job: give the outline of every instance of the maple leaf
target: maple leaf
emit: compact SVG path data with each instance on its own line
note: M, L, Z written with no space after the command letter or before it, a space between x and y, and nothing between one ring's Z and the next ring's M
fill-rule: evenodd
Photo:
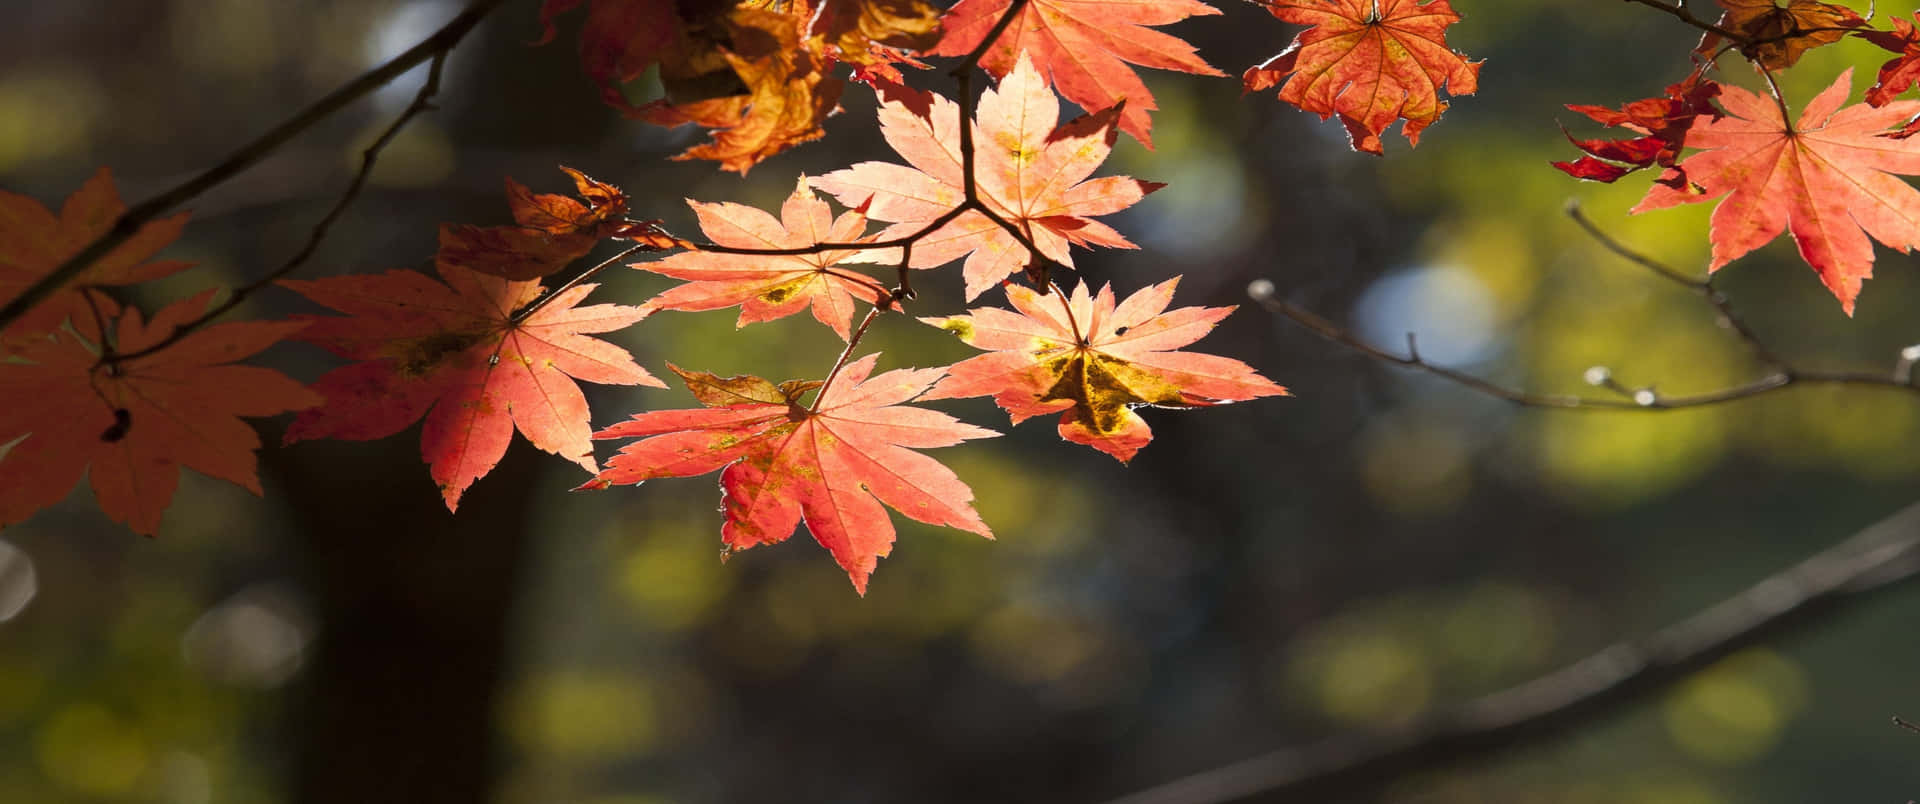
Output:
M1015 237L976 210L970 210L914 243L909 265L929 269L965 256L966 295L970 299L1040 257L1071 267L1070 244L1136 248L1126 237L1092 217L1121 211L1163 185L1125 177L1085 178L1106 159L1115 140L1115 108L1055 126L1060 106L1029 60L1023 60L996 88L983 93L974 125L977 191L981 203L1024 231L1041 253L1031 256ZM882 240L911 235L962 203L965 196L957 105L941 96L922 94L903 100L885 100L879 113L883 137L912 167L870 161L811 180L848 207L865 209L870 218L894 223L875 237ZM863 255L863 259L879 260L885 249ZM927 110L925 115L914 113L915 104Z
M942 36L941 11L923 0L822 0L808 31L822 53L835 60L848 63L865 72L875 72L883 78L898 83L902 78L893 63L907 61L904 51L924 51L937 45Z
M1920 113L1920 101L1897 101L1876 109L1863 103L1843 108L1852 82L1848 69L1804 108L1797 123L1789 127L1778 103L1743 89L1725 86L1719 98L1725 117L1697 116L1686 138L1688 147L1701 149L1677 166L1684 183L1656 183L1632 212L1636 213L1688 203L1699 203L1726 196L1713 212L1710 229L1714 271L1790 229L1801 255L1851 315L1863 279L1870 278L1874 256L1869 236L1904 253L1920 243L1920 191L1891 174L1920 175L1920 141L1880 136Z
M800 255L749 255L699 251L676 254L660 261L632 264L636 268L688 281L646 302L652 308L695 311L741 306L738 326L785 317L810 306L815 319L832 328L845 340L849 337L855 297L879 307L891 297L888 288L873 278L835 266L858 254L859 250L836 250ZM705 234L720 246L757 249L799 248L827 242L854 242L866 228L866 216L846 211L836 221L828 205L808 189L807 177L801 176L792 195L783 203L780 221L760 210L739 204L689 201Z
M1742 53L1764 68L1778 70L1792 66L1809 49L1838 42L1852 31L1868 24L1860 15L1847 7L1811 0L1791 0L1783 7L1776 5L1776 0L1718 0L1724 11L1716 25L1760 42L1749 48L1742 48ZM1708 31L1694 51L1702 56L1713 57L1725 39L1720 34Z
M661 248L669 245L651 222L629 222L624 219L628 203L627 196L617 188L563 165L562 169L574 180L580 200L554 194L537 194L509 177L506 181L509 204L517 225L486 227L444 223L439 234L440 250L437 258L480 272L514 280L536 279L558 270L590 252L603 238L624 237Z
M999 435L935 411L905 405L939 379L943 369L900 369L869 377L879 357L876 353L849 362L809 409L799 406L798 396L818 383L773 383L751 376L726 378L672 367L707 408L643 412L593 435L596 439L643 438L622 448L584 489L663 478L697 476L720 470L726 515L722 538L729 551L785 541L801 522L834 557L862 596L879 557L888 556L896 533L883 504L915 520L993 537L971 505L972 492L948 467L911 449L951 446L965 440Z
M717 160L724 169L745 173L753 164L790 146L822 137L821 123L835 108L845 82L825 76L824 42L808 40L805 30L815 17L813 4L797 0L768 8L711 0L593 0L580 38L582 64L608 104L633 117L669 127L690 123L718 129L713 142L690 149L675 158ZM656 64L668 98L637 106L630 104L620 88ZM546 42L553 34L552 18L579 6L583 0L546 0L541 13Z
M37 199L0 190L0 304L19 297L27 288L52 272L60 264L109 231L127 208L115 190L109 169L102 167L66 200L57 216ZM0 336L0 357L24 341L45 337L68 319L85 338L98 339L100 335L87 289L91 287L129 285L170 275L191 266L183 261L148 261L154 254L179 237L189 217L184 213L145 224L129 239L92 264L73 281L10 324ZM120 307L107 293L90 293L92 302L103 318L114 318Z
M715 46L711 52L746 92L678 103L658 101L642 106L635 115L655 124L671 127L691 123L717 129L711 142L693 147L673 158L677 160L704 159L718 161L723 169L745 174L753 165L788 148L824 136L821 124L836 108L845 82L826 76L824 63L818 55L801 47L800 26L804 21L787 13L741 8L728 18L737 40L754 44L754 49L741 51Z
M327 372L313 386L327 402L298 416L286 432L285 443L321 438L372 440L394 434L425 416L421 452L450 512L471 483L488 473L504 455L516 427L535 446L596 472L590 441L589 409L575 379L598 383L664 387L618 346L585 336L625 328L648 315L645 308L616 305L577 306L595 286L587 283L565 290L522 322L513 322L514 313L541 295L538 282L504 280L443 262L437 264L442 283L414 270L281 282L285 286L350 317L302 316L309 326L298 337L358 362Z
M1208 354L1174 351L1203 337L1234 308L1189 307L1166 311L1180 278L1175 278L1139 291L1116 305L1110 286L1091 296L1084 282L1065 300L1058 292L1045 297L1025 286L1007 285L1006 293L1015 311L980 307L963 316L921 318L923 322L954 332L966 343L991 352L957 363L922 399L958 398L990 395L1016 424L1033 416L1061 411L1058 430L1064 439L1091 446L1127 463L1152 438L1151 428L1132 409L1138 406L1201 407L1288 393L1240 361Z
M1862 37L1899 55L1883 64L1879 70L1876 83L1865 95L1866 102L1876 107L1885 105L1920 81L1920 29L1904 18L1894 17L1892 31L1874 31L1862 32ZM1916 12L1916 19L1920 19L1920 12ZM1909 124L1909 129L1920 124Z
M1569 141L1588 154L1572 162L1552 162L1553 166L1577 178L1611 183L1630 172L1658 165L1667 168L1674 167L1685 144L1685 139L1697 116L1719 117L1721 112L1709 102L1721 91L1719 85L1695 72L1682 81L1667 87L1664 97L1643 99L1625 104L1618 110L1588 105L1568 105L1568 109L1581 113L1608 127L1618 126L1639 133L1639 137L1610 140L1583 140L1567 135ZM1673 184L1679 174L1673 173L1663 180Z
M1129 64L1213 76L1226 75L1199 58L1192 45L1181 39L1146 27L1170 24L1192 16L1217 15L1221 11L1197 0L1124 0L1118 3L1089 0L1031 0L983 55L980 64L998 79L1014 71L1025 54L1036 62L1063 96L1091 113L1126 102L1118 127L1151 148L1149 112L1159 109L1153 97ZM932 53L944 56L969 55L1002 18L1011 0L962 0L950 9L944 20L946 35Z
M1282 83L1278 98L1325 119L1338 114L1355 150L1383 154L1380 136L1397 118L1406 120L1401 131L1411 145L1417 145L1420 133L1439 118L1449 105L1438 98L1443 86L1452 97L1475 93L1480 62L1469 62L1445 43L1445 29L1461 19L1446 0L1253 0L1282 21L1312 26L1298 35L1282 53L1242 75L1246 91L1261 91Z
M143 535L155 535L176 488L181 465L261 494L254 452L260 445L257 434L239 416L268 416L317 404L321 398L275 370L234 364L302 328L299 322L239 322L208 326L188 334L159 351L104 367L91 345L64 330L25 346L12 361L0 362L0 404L8 411L0 426L0 466L0 527L20 522L38 510L62 500L85 473L104 514ZM148 323L137 309L129 309L113 323L117 350L128 355L158 344L204 311L213 293L209 291L159 310Z

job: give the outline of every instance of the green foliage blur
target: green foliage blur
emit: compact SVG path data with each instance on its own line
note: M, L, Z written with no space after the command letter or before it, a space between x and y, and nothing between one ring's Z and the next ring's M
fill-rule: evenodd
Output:
M1340 730L1378 729L1527 679L1705 606L1895 510L1920 489L1920 397L1869 390L1797 389L1746 402L1666 414L1524 411L1348 353L1246 303L1243 288L1257 278L1392 350L1413 330L1426 357L1535 391L1598 394L1581 376L1598 365L1629 386L1682 395L1738 384L1764 372L1699 299L1606 252L1563 215L1570 198L1615 237L1687 273L1705 270L1709 204L1630 217L1648 179L1581 184L1547 166L1575 154L1558 129L1598 133L1564 103L1620 105L1682 78L1696 33L1650 8L1612 1L1458 0L1453 46L1484 62L1480 94L1460 98L1414 150L1391 134L1385 159L1350 153L1338 125L1241 92L1235 81L1153 73L1156 152L1125 140L1106 170L1170 184L1113 222L1143 249L1076 255L1080 277L1124 292L1182 273L1180 305L1243 305L1200 349L1246 360L1297 396L1195 412L1144 411L1158 437L1130 467L1057 439L1046 419L1016 429L980 399L941 407L1009 437L933 453L971 485L996 542L907 521L863 600L808 535L720 560L718 483L707 477L577 494L578 469L516 443L509 459L522 473L481 479L472 494L511 503L524 538L506 644L508 676L492 700L499 803L635 804L714 801L1093 801ZM306 569L318 544L424 539L456 553L480 515L426 517L426 530L365 501L361 533L306 535L297 478L367 471L361 444L266 448L266 498L188 474L157 541L129 536L94 510L86 493L0 535L0 802L175 803L294 801L288 775L308 722L290 702L314 681L309 649L326 616ZM331 88L425 36L460 8L448 0L349 0L310 4L217 0L77 1L10 8L0 47L0 185L55 203L104 163L132 201L172 185ZM1907 800L1920 795L1920 738L1887 725L1890 715L1920 716L1913 599L1895 598L1801 639L1746 651L1598 727L1455 772L1401 780L1376 800L1718 804ZM564 163L629 190L636 215L697 231L682 198L776 206L796 177L892 156L874 131L870 93L853 87L827 137L736 176L666 159L701 136L618 119L579 72L568 17L558 43L536 48L536 3L509 2L450 60L440 107L403 133L306 276L425 266L439 222L502 223L502 176L558 192ZM142 292L148 305L262 274L290 254L357 165L359 150L410 99L417 72L201 200L176 255L201 267ZM1768 341L1799 365L1880 371L1919 337L1916 259L1884 250L1850 321L1783 239L1724 269L1721 286ZM781 379L819 376L840 342L805 315L737 331L725 312L660 314L613 338L664 377L664 364ZM1294 32L1249 4L1219 4L1226 14L1171 27L1230 75L1279 52ZM972 352L941 331L889 315L869 335L884 368L951 363ZM1857 101L1884 52L1852 41L1810 53L1781 84L1796 107L1850 66ZM694 402L685 391L591 388L596 423ZM916 275L916 316L961 312L958 269ZM643 272L611 271L595 299L636 303L670 284ZM332 365L316 350L283 345L270 360L306 380ZM318 312L284 293L263 296L236 317ZM405 493L438 504L423 466L400 467ZM1920 2L1881 0L1878 16L1911 15ZM423 575L422 596L467 581ZM1729 58L1722 80L1753 84L1746 68ZM951 91L937 70L912 76L919 86ZM417 428L380 455L412 455Z

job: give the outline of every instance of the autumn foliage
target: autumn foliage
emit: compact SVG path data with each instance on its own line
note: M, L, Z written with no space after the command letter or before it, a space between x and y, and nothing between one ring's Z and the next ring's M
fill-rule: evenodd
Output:
M582 468L592 490L720 472L729 552L785 540L804 525L862 591L896 535L888 512L989 537L965 482L924 451L997 434L924 405L958 397L989 397L1014 423L1053 413L1060 436L1128 462L1153 438L1143 408L1199 408L1288 393L1241 361L1187 350L1233 308L1172 305L1178 277L1129 293L1069 272L1084 249L1136 247L1107 220L1164 185L1102 170L1121 133L1151 147L1155 102L1138 70L1225 76L1166 27L1221 13L1200 0L961 0L945 10L922 0L793 0L784 3L642 0L545 0L534 34L578 14L580 69L619 114L661 125L700 125L711 137L679 155L740 173L818 137L853 82L878 97L877 126L899 161L867 161L803 177L775 213L727 201L692 201L700 239L670 234L616 186L563 167L574 192L548 195L507 179L508 225L444 224L431 273L402 269L277 283L331 312L275 321L212 322L211 290L145 313L118 291L189 267L153 257L180 234L186 216L153 219L60 286L36 289L126 212L104 168L55 211L28 197L0 192L0 302L51 291L0 329L0 527L57 502L85 475L103 512L143 534L157 534L182 465L258 492L251 418L296 411L284 441L385 439L421 421L421 456L449 511L501 460L515 436ZM1678 81L1644 101L1568 107L1619 136L1569 137L1582 156L1554 165L1577 179L1614 182L1644 168L1655 176L1635 213L1710 201L1714 271L1785 233L1849 314L1874 263L1873 240L1904 252L1920 244L1920 194L1898 176L1920 174L1919 101L1897 99L1920 81L1920 34L1908 19L1879 23L1845 6L1806 0L1719 0L1723 12L1692 50L1671 55ZM1241 86L1343 125L1354 149L1379 155L1395 122L1410 147L1460 98L1476 93L1482 66L1447 43L1462 16L1448 0L1255 0L1277 20L1278 56L1243 70ZM625 350L595 336L639 326L654 312L733 310L741 327L806 311L846 344L815 376L780 382L669 366L704 407L645 411L598 431L579 383L664 387ZM1850 104L1850 72L1796 107L1774 80L1809 51L1852 38L1892 52L1862 102ZM862 341L876 317L910 312L983 352L949 366L886 369ZM321 347L344 362L305 385L241 361L288 338ZM999 288L1011 309L985 305L954 313L912 291L912 274L958 264L968 303ZM594 273L617 263L679 281L649 300L592 300ZM657 76L662 97L636 98L645 75ZM604 464L593 440L627 440ZM609 241L624 249L614 260L586 259ZM972 94L974 67L997 82ZM1062 98L1085 112L1061 121Z

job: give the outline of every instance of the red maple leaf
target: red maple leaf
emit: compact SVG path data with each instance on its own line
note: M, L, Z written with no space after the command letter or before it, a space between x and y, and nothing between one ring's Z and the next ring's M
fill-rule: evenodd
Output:
M1920 29L1904 18L1894 16L1892 32L1878 31L1862 32L1862 37L1899 55L1880 66L1876 84L1866 92L1865 101L1874 106L1883 106L1892 101L1894 97L1920 83ZM1916 19L1920 19L1920 12L1916 12Z
M983 92L974 129L977 190L982 203L1023 230L1045 258L1072 267L1069 244L1135 248L1124 236L1092 217L1121 211L1163 185L1123 176L1085 180L1107 157L1116 138L1113 125L1118 109L1110 109L1056 126L1059 100L1048 90L1030 61L1024 60L997 87ZM965 198L957 105L939 95L916 95L910 103L888 99L879 112L883 137L912 167L869 161L813 179L811 183L851 207L865 209L870 218L895 223L875 237L883 240L912 234L962 203ZM966 293L969 300L1036 259L1006 230L972 209L913 244L910 266L929 269L965 256ZM878 250L861 258L880 260L891 250ZM928 111L916 115L914 104Z
M739 326L788 316L810 306L814 317L848 339L855 297L879 307L889 295L888 288L875 279L836 265L858 254L859 250L835 250L803 255L752 255L699 251L676 254L659 261L632 264L636 268L688 281L649 300L646 305L659 309L698 311L740 306ZM866 228L866 216L848 211L835 220L827 203L815 196L802 175L792 195L783 204L780 221L758 209L738 204L689 201L705 234L720 246L753 249L800 248L828 242L853 242Z
M629 222L624 219L629 199L621 190L568 167L561 167L574 181L581 200L554 194L536 194L510 177L506 179L508 201L517 225L486 227L445 223L440 230L439 260L512 280L536 279L554 272L591 251L603 238L628 237L660 249L670 244L649 222Z
M596 439L643 438L623 448L585 489L637 483L656 478L697 476L720 470L727 519L721 533L729 551L785 541L803 520L816 540L831 553L862 595L878 558L888 555L896 533L883 504L915 520L993 537L971 505L972 492L948 467L911 449L942 447L999 434L961 422L943 413L904 405L941 377L942 369L900 369L869 377L879 357L875 353L849 362L809 409L798 404L798 396L819 383L771 383L756 377L723 378L673 367L707 408L644 412L595 434Z
M1610 183L1633 171L1655 166L1673 169L1685 144L1686 135L1699 115L1720 116L1720 111L1709 102L1720 93L1720 85L1694 72L1682 81L1667 87L1664 97L1643 99L1625 104L1620 110L1588 105L1568 105L1568 109L1581 113L1606 126L1621 126L1642 136L1609 140L1583 140L1567 135L1571 142L1587 154L1572 162L1552 162L1553 166L1577 178ZM1662 181L1675 182L1678 173L1671 173Z
M108 232L126 208L114 187L110 172L104 166L67 199L58 216L36 199L0 190L0 304L18 297L30 286L52 272L59 264ZM0 336L0 356L27 339L43 338L67 320L88 339L98 339L100 332L88 297L104 319L118 315L119 305L105 293L87 293L90 287L127 285L163 277L189 267L190 263L179 261L146 261L180 235L189 217L184 213L144 224L132 237L91 265L78 278L7 326Z
M1697 116L1686 138L1687 147L1701 149L1677 166L1685 182L1655 184L1633 213L1726 197L1712 213L1710 232L1713 255L1710 270L1718 269L1790 229L1800 253L1851 316L1863 279L1871 277L1874 254L1868 236L1904 253L1920 243L1920 191L1891 174L1920 175L1920 140L1882 136L1920 113L1920 101L1897 101L1876 109L1863 103L1842 108L1850 89L1850 69L1805 107L1797 123L1789 127L1777 102L1737 87L1725 86L1719 100L1726 117Z
M998 79L1016 68L1024 52L1038 64L1062 95L1091 113L1126 102L1118 127L1151 148L1149 112L1159 109L1153 97L1129 64L1213 76L1225 75L1198 57L1192 45L1181 39L1146 27L1170 24L1196 15L1218 15L1220 11L1198 0L1124 0L1118 3L1093 0L1031 0L983 55L980 64ZM942 21L947 33L932 53L944 56L961 56L973 51L1003 16L1011 0L960 0Z
M569 288L523 321L513 321L515 312L542 295L537 281L509 281L441 262L437 267L444 284L414 270L283 282L285 286L350 317L301 316L311 324L298 337L358 362L330 371L314 384L327 403L297 416L284 437L287 444L318 438L369 440L392 435L425 416L421 451L450 511L464 491L502 459L516 427L535 446L595 471L587 401L575 381L664 387L618 346L583 335L623 329L647 316L645 308L615 305L576 306L595 286L588 283Z
M1348 131L1353 149L1381 155L1380 135L1397 119L1406 120L1401 133L1415 146L1422 131L1438 119L1449 105L1438 98L1442 88L1453 97L1475 93L1480 62L1470 62L1447 46L1444 30L1461 19L1446 0L1254 0L1284 22L1313 26L1299 34L1282 53L1242 75L1246 91L1260 91L1282 83L1278 98L1325 119L1337 114Z
M85 473L103 512L142 535L155 536L176 488L181 465L261 494L254 453L260 444L257 434L239 416L267 416L318 404L321 398L275 370L232 364L272 345L304 325L298 322L242 322L207 326L156 352L105 366L93 346L63 330L25 346L12 361L0 361L0 444L15 443L0 452L0 527L22 521L38 510L62 500ZM213 292L209 291L162 309L147 323L137 309L129 309L113 323L116 348L126 355L154 346L203 312Z
M1016 424L1032 416L1062 411L1058 429L1062 438L1099 449L1125 462L1153 438L1150 428L1133 410L1137 406L1200 407L1288 393L1240 361L1208 354L1174 351L1203 337L1234 308L1189 307L1166 311L1178 282L1178 277L1135 293L1117 305L1109 286L1090 297L1084 282L1065 300L1058 292L1045 297L1025 286L1007 285L1006 292L1016 311L980 307L965 315L920 320L953 332L969 344L991 352L959 362L923 399L991 396Z

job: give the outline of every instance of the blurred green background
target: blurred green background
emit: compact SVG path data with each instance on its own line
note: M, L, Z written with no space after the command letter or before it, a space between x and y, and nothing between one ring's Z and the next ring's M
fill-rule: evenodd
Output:
M1129 467L1059 439L1042 419L993 441L933 452L973 487L997 542L905 521L865 600L807 536L719 561L717 483L707 477L573 495L579 470L522 444L448 516L418 460L417 429L376 444L314 443L262 451L266 498L188 474L157 540L139 540L104 520L85 493L0 535L0 802L496 801L613 804L726 801L1095 801L1277 747L1398 721L1518 682L1693 611L1899 508L1920 489L1920 398L1867 390L1799 389L1711 409L1653 414L1531 412L1375 364L1248 305L1196 348L1245 360L1298 395L1199 412L1145 411L1158 437ZM1392 348L1417 331L1425 356L1535 390L1581 392L1587 367L1671 394L1721 388L1762 374L1698 299L1603 251L1561 214L1570 197L1616 236L1688 272L1704 269L1708 205L1628 217L1647 180L1579 184L1546 165L1574 154L1556 124L1596 132L1564 103L1621 104L1681 78L1694 33L1650 8L1595 0L1461 0L1451 44L1485 63L1480 94L1459 99L1414 151L1391 135L1385 159L1350 153L1340 128L1223 80L1154 73L1156 152L1124 138L1106 170L1170 184L1112 222L1143 249L1076 255L1083 277L1128 291L1182 273L1180 304L1239 305L1254 278ZM103 164L133 201L172 186L336 85L421 39L460 9L449 0L15 2L0 29L0 185L56 203ZM1708 804L1906 800L1920 795L1920 736L1888 726L1889 715L1920 716L1920 601L1898 595L1803 638L1745 652L1604 724L1467 769L1403 780L1369 801ZM538 48L537 3L516 0L494 14L450 59L438 111L411 124L304 276L424 266L440 222L503 223L503 176L559 192L562 163L626 188L637 215L696 231L682 198L776 206L797 176L893 156L878 139L869 92L852 88L827 137L737 176L666 159L701 136L618 119L579 71L568 16L559 42ZM196 201L186 237L168 253L200 267L142 292L149 305L262 274L290 255L357 166L358 151L412 96L418 71ZM1915 340L1920 287L1913 258L1884 251L1850 321L1783 240L1725 269L1721 285L1774 347L1801 365L1881 371ZM735 332L732 313L664 313L612 337L647 365L810 378L832 363L838 340L804 315ZM1171 27L1233 75L1280 50L1294 32L1251 4L1220 4L1224 13ZM869 335L887 367L951 363L972 351L937 330L889 316ZM1885 53L1852 41L1811 53L1783 84L1796 107L1850 65L1857 100ZM636 410L691 405L686 392L588 387L600 425ZM916 276L919 315L960 311L958 268ZM611 271L596 299L637 302L671 283L642 272ZM333 364L316 349L286 344L268 362L309 380ZM317 309L276 290L234 315L274 317ZM1005 416L976 399L940 407L1003 431Z

